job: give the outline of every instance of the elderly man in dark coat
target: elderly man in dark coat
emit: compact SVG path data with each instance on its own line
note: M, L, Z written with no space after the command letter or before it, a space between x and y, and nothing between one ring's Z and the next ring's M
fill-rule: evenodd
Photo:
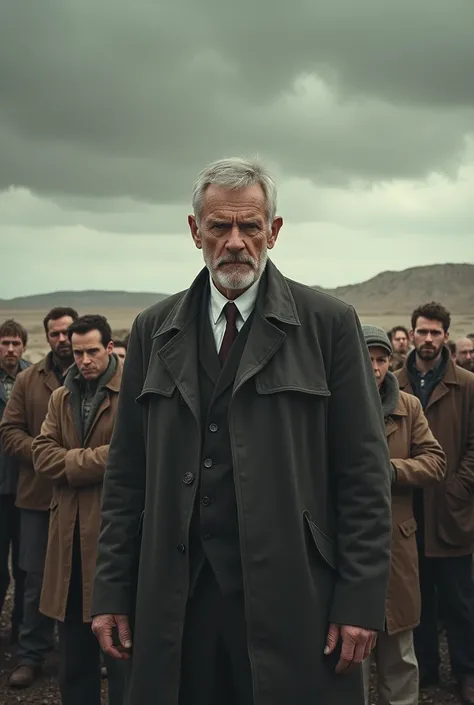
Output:
M380 401L360 326L353 309L335 298L284 278L268 258L283 222L276 215L276 189L272 178L260 164L231 158L210 165L198 176L193 195L194 215L188 217L192 236L207 265L187 291L173 296L137 316L131 334L103 495L102 521L93 606L94 630L107 654L129 659L128 705L363 705L361 664L384 625L391 535L390 492L391 471Z

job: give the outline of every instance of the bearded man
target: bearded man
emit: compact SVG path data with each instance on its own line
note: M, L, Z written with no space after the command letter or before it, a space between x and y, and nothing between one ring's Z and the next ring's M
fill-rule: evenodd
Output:
M414 348L408 357L404 368L396 372L401 390L416 395L423 406L431 430L447 456L447 469L444 481L434 486L414 491L414 514L418 526L417 535L422 606L421 621L415 632L415 648L419 666L421 687L437 683L439 679L439 654L438 625L441 612L446 629L452 670L458 684L460 699L464 705L474 705L474 584L472 578L472 556L474 549L474 375L458 366L451 358L447 346L451 319L450 314L440 303L430 302L419 307L412 313L412 329L410 335Z
M130 336L117 417L105 478L101 532L93 607L95 631L105 652L117 658L131 658L128 705L254 705L363 704L361 661L371 652L378 630L383 629L390 546L390 467L380 401L359 322L351 307L330 296L285 278L268 258L283 224L276 214L276 186L266 169L256 162L226 158L207 167L196 180L189 226L195 246L202 251L206 265L188 290L164 300L138 316Z

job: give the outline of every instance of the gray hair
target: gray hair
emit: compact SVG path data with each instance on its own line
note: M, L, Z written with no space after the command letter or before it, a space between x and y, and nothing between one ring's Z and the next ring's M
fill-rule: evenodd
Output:
M192 204L195 217L198 225L202 208L205 193L210 184L230 190L235 190L260 184L264 194L267 214L269 223L273 222L276 214L277 202L277 191L275 181L264 165L256 159L249 160L237 157L220 159L210 164L200 172L194 185L192 195Z

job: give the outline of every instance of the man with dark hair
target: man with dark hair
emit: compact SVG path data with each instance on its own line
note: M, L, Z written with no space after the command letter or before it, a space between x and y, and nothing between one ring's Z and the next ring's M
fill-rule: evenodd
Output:
M394 352L402 356L406 356L408 354L409 346L409 331L403 325L398 325L393 328L390 332L390 336L389 336Z
M420 668L421 686L437 682L439 663L438 630L438 605L446 625L452 671L457 680L461 699L467 705L474 705L474 584L472 578L472 556L474 549L474 375L454 364L446 344L449 334L450 314L440 303L431 302L416 309L413 314L411 337L414 347L403 369L396 373L402 391L414 394L420 399L431 429L447 456L447 470L445 480L437 486L414 491L414 511L418 526L417 536L419 553L422 612L420 625L415 632L415 646Z
M107 461L109 444L115 417L122 367L113 351L110 326L104 316L88 315L75 320L67 330L75 362L68 372L64 386L52 393L46 418L32 446L33 460L37 474L53 488L49 534L40 607L43 614L58 621L60 656L59 682L62 705L100 705L100 648L91 630L90 601L95 570L103 476ZM109 702L114 705L121 703L121 686L117 679L119 663L108 664Z
M16 644L23 613L23 601L25 574L19 564L20 520L20 511L15 504L18 474L18 470L15 459L8 456L0 442L0 615L2 610L7 590L10 582L9 557L11 552L12 575L14 582L14 605L11 618L11 626L10 643ZM18 373L27 368L31 364L22 358L26 347L28 337L25 329L15 321L9 320L0 325L0 422L12 392Z
M40 672L46 655L53 647L54 621L39 613L39 604L48 535L49 513L51 498L51 486L35 474L31 449L33 439L39 432L45 417L51 392L63 384L64 376L73 361L71 347L66 331L78 315L75 310L67 307L58 307L51 310L44 319L44 327L50 351L43 359L19 375L0 426L1 439L6 453L14 458L19 468L19 477L16 504L21 514L20 564L26 573L23 623L19 633L18 664L10 677L9 684L14 687L23 688L28 687Z

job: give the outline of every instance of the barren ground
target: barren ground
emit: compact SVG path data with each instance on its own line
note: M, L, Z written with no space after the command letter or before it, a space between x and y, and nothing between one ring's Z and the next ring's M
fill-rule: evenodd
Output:
M8 646L9 614L11 606L11 600L9 594L0 622L0 705L17 705L21 702L25 705L59 705L60 701L55 676L57 671L58 655L57 650L53 653L45 669L43 676L36 681L33 686L25 690L17 690L10 688L7 684L9 674L15 663L15 650ZM446 646L444 638L442 644L443 661L442 676L443 682L440 688L431 689L421 693L420 703L424 705L447 705L454 704L459 702L454 693L449 676L449 670L447 662ZM106 687L106 681L103 681L103 705L107 704ZM370 705L376 705L377 699L373 690Z

